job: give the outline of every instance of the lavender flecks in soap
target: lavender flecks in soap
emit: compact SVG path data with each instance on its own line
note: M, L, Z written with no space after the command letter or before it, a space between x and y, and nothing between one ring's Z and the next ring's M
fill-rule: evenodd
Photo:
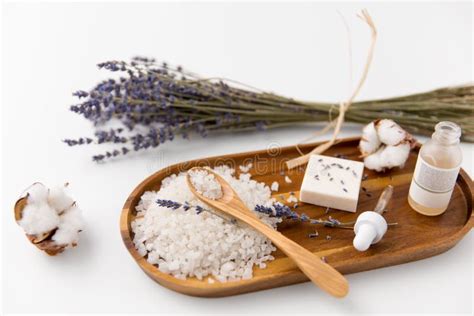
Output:
M357 201L359 197L360 179L363 173L363 163L351 160L342 160L333 157L317 155L312 155L308 164L300 192L300 201L347 211L355 212L357 205Z

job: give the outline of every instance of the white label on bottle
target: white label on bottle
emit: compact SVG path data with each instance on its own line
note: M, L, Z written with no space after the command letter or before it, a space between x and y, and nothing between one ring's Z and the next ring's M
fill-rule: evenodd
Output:
M417 162L414 173L414 180L418 186L432 193L444 193L451 192L455 185L458 173L459 173L460 166L454 168L448 169L444 169L433 166L425 162L423 158L419 155Z

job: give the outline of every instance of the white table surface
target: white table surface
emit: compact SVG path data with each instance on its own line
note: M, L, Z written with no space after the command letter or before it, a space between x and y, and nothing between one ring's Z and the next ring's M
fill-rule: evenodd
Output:
M70 93L77 89L87 89L110 74L96 69L95 64L110 59L124 59L138 54L157 57L209 76L225 76L259 87L302 99L339 101L346 94L349 85L347 35L337 9L346 16L351 29L353 49L354 78L360 73L369 40L368 29L353 15L365 4L203 4L58 4L22 4L8 3L3 9L2 110L2 298L4 313L74 312L247 313L298 313L434 312L473 313L473 236L472 231L453 249L439 256L416 262L347 276L351 286L350 294L342 300L331 298L309 283L220 299L206 299L184 296L162 287L150 280L137 266L123 245L119 233L119 215L126 197L139 182L153 172L172 163L202 157L261 149L273 144L290 145L305 138L318 127L293 128L256 134L225 135L189 141L178 140L155 151L126 159L99 165L90 161L90 156L104 148L69 148L60 141L65 138L90 135L93 131L87 121L67 109L75 102ZM371 3L366 5L378 25L379 35L374 62L359 99L392 96L472 81L472 4L408 4ZM56 257L48 257L30 244L14 221L11 210L16 198L25 187L36 181L52 185L70 181L72 193L84 211L87 224L77 248ZM462 144L464 159L463 166L470 175L474 175L473 144ZM358 135L360 127L347 124L340 136Z

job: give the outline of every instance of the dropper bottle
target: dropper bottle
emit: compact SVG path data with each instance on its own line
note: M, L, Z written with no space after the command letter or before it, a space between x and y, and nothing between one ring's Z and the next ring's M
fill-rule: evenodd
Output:
M431 139L425 144L420 149L408 197L408 201L411 207L419 213L429 216L434 216L442 214L447 208L456 182L462 160L462 152L459 145L461 133L461 128L453 122L444 121L437 124Z

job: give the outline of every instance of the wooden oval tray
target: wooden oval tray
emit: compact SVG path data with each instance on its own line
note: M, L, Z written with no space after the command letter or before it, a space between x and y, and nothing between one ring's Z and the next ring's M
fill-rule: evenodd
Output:
M304 212L313 218L326 218L330 215L341 221L354 221L361 211L372 210L382 190L390 183L395 187L393 196L384 215L388 222L397 222L398 225L390 227L382 241L363 252L356 251L351 244L354 236L353 230L324 227L307 223L285 221L278 226L278 230L311 251L325 257L328 263L344 274L369 270L413 261L437 255L451 248L473 227L474 219L472 215L473 185L467 173L461 170L447 211L442 215L434 217L422 216L408 206L407 197L419 147L410 156L404 168L381 173L364 170L368 178L361 184L368 192L360 191L357 214L333 210L326 214L325 208L303 203L295 210L300 213ZM281 148L270 148L266 150L200 159L176 164L155 173L140 183L127 199L123 208L120 222L121 234L126 247L138 264L148 276L165 287L188 295L210 297L226 296L255 291L308 281L291 260L278 250L273 253L275 260L268 263L265 269L254 268L254 277L249 280L208 283L207 279L200 281L194 278L181 280L162 272L139 255L133 244L133 233L129 225L136 215L135 208L144 192L159 189L162 179L172 174L197 166L212 166L226 164L235 168L238 175L239 171L238 166L252 162L254 167L250 171L252 178L270 185L274 181L278 181L280 185L279 192L274 192L274 197L283 202L282 197L286 200L290 191L297 195L304 175L304 168L286 171L284 162L299 155L295 146ZM341 156L360 161L357 146L360 138L348 138L341 141L326 152L328 156ZM301 151L308 152L318 144L300 145ZM319 235L316 239L308 237L317 228ZM282 171L292 179L292 183L286 183ZM329 234L330 240L325 239Z

